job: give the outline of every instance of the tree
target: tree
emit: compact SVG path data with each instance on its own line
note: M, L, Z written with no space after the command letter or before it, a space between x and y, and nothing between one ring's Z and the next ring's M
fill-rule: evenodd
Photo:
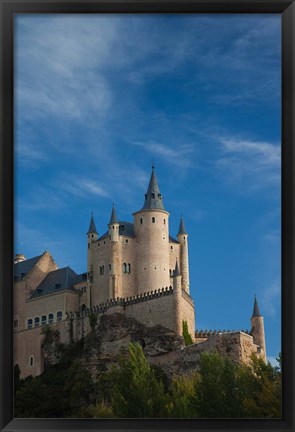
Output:
M193 341L191 335L189 334L187 321L182 320L183 329L182 336L183 336L185 343L186 346L194 344L193 343Z
M196 412L193 406L193 401L195 397L196 388L200 379L200 374L197 372L191 374L173 377L169 390L170 398L168 412L168 417L177 418L192 418L196 416Z
M113 371L114 388L113 397L113 411L115 415L119 417L142 418L151 418L164 417L166 408L167 398L164 391L164 386L162 382L156 380L154 371L149 365L139 344L137 343L129 345L129 354L127 359L121 359L120 363L120 367Z

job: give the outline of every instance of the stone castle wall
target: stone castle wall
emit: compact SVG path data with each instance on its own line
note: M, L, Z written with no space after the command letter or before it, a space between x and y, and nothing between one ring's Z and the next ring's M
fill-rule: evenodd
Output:
M252 336L238 331L237 332L223 333L219 333L211 336L202 342L188 346L178 351L174 351L157 356L148 358L150 363L160 366L168 375L188 373L196 370L202 352L217 352L223 356L227 356L236 362L242 362L246 364L250 364L252 355L254 354L259 356L259 351L258 346L254 344Z

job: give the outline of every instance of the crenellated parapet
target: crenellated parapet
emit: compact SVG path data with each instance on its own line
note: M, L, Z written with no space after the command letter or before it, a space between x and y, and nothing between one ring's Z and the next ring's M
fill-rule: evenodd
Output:
M224 334L241 332L250 335L250 331L248 330L210 330L204 329L206 330L197 330L195 333L195 338L198 339L204 339L217 334Z
M112 299L110 299L95 306L87 308L83 311L79 312L68 312L68 318L70 319L79 318L93 314L104 313L111 308L118 307L126 308L126 306L148 301L159 298L159 297L168 296L173 294L173 286L164 287L163 288L146 292L133 296L123 298L119 297Z

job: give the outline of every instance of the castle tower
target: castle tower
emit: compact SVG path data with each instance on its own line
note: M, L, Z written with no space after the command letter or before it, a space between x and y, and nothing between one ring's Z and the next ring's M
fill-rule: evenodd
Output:
M254 343L260 347L261 353L260 357L266 362L267 361L266 356L265 336L264 327L264 321L263 317L260 313L257 300L255 295L253 313L251 319L251 327L252 325L251 333L252 334Z
M137 261L136 276L136 283L137 293L142 293L168 286L170 285L169 264L169 214L164 208L162 196L160 192L155 173L154 167L152 167L152 172L143 207L140 211L134 213L134 231L136 238L136 257Z
M178 335L182 335L182 315L181 311L182 289L182 276L180 272L177 260L176 259L176 264L175 269L173 275L173 295L174 299L175 319L175 331Z
M112 211L110 219L108 226L110 239L111 240L110 244L109 283L109 298L115 298L121 296L120 282L121 280L120 276L121 266L121 262L120 258L121 256L120 252L119 233L119 223L117 218L115 206L113 205Z
M181 215L181 217L178 234L178 240L181 245L180 254L180 266L182 277L182 287L189 295L189 270L188 249L188 235L185 228L184 223L183 217Z
M93 213L92 212L89 228L87 234L88 249L87 256L87 261L88 283L88 290L89 294L87 298L87 307L91 307L91 294L93 282L93 267L94 263L93 252L92 248L93 244L97 239L98 237L98 233L95 225Z

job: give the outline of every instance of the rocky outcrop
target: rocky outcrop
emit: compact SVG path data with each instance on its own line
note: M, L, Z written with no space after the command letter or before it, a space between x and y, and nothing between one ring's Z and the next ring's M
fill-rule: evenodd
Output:
M80 360L91 370L104 370L109 369L111 365L117 363L120 357L128 352L128 347L131 342L136 342L141 345L147 358L157 357L170 352L177 351L185 346L183 338L161 325L157 325L152 327L148 327L131 317L127 317L123 314L117 313L103 315L100 319L93 330L85 337L83 349L79 355ZM60 346L57 336L48 335L45 339L43 345L43 355L46 360L46 364L56 364L60 357Z

